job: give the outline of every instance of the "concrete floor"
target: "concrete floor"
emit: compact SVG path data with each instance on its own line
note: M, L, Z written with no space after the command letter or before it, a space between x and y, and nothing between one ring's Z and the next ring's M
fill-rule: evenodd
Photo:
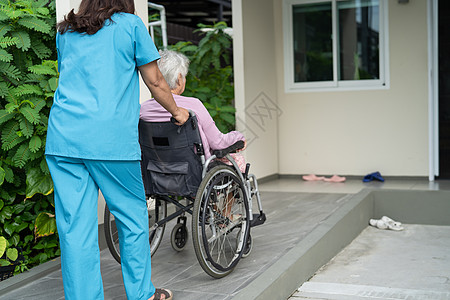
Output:
M404 231L382 230L369 226L350 244L317 272L312 278L303 284L299 288L288 300L302 300L300 299L319 300L401 299L415 299L419 300L428 299L439 300L450 299L450 233L450 226L443 226L404 224ZM425 182L419 179L407 180L394 179L383 182L362 183L367 187L412 190L450 190L450 185L448 181ZM350 193L358 190L360 183L352 180L338 188ZM302 190L312 191L321 187L321 182L309 182L304 184ZM279 185L282 189L285 184L289 186L293 183L289 181L269 184L274 185ZM335 191L334 187L328 187Z
M367 227L357 238L326 265L317 272L309 281L304 283L289 300L314 299L338 299L345 300L368 299L450 299L450 236L450 226L439 226L406 224L403 231L382 230L372 227Z
M252 232L255 247L249 257L241 261L234 272L225 278L218 280L212 279L203 272L197 262L190 241L186 249L181 252L173 252L168 241L169 231L165 235L165 240L153 258L153 280L155 285L167 287L175 291L175 299L231 299L257 277L278 261L277 260L349 199L354 194L365 188L415 190L450 190L450 182L436 182L430 183L425 179L411 179L403 180L386 178L386 183L375 182L362 183L360 178L349 178L345 183L315 182L306 182L301 180L300 176L292 176L260 184L264 208L269 221L262 226L254 228ZM450 248L450 238L449 226L423 226L407 224L404 231L398 232L380 230L369 227L309 281L302 285L290 299L449 299L450 258L445 250ZM0 293L0 299L46 299L64 299L60 271L56 271L8 293ZM104 281L105 299L125 299L119 266L107 251L102 251L102 269ZM422 262L415 267L416 271L404 271L413 266L412 259ZM424 298L430 295L436 298ZM432 242L439 239L439 243ZM434 266L429 268L421 266ZM412 297L405 298L407 294Z

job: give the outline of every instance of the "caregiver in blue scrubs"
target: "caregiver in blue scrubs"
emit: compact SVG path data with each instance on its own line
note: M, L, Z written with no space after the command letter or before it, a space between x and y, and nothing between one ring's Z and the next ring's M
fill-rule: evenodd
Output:
M46 158L54 182L56 218L61 248L61 264L65 296L66 300L76 299L81 300L104 299L100 265L97 210L98 190L102 191L108 206L115 218L119 233L123 280L127 296L129 300L172 299L172 293L166 289L155 289L151 281L151 269L147 207L140 166L141 153L138 142L139 94L139 71L155 99L182 125L187 119L188 111L177 106L166 83L157 66L158 52L143 22L135 14L134 0L82 0L78 12L71 11L58 26L56 42L58 52L59 84L54 96L54 101L49 118L46 148Z

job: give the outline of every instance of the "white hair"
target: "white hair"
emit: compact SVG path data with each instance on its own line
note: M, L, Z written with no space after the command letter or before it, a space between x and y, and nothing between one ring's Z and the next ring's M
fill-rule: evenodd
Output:
M171 89L177 88L177 83L179 74L181 74L184 79L187 75L189 64L189 59L183 54L175 51L169 50L163 50L158 52L161 57L158 61L158 66L163 76Z

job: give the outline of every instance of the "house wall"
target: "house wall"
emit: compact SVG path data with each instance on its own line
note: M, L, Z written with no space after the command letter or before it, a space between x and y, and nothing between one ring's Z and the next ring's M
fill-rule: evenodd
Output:
M275 48L275 68L253 57L245 57L246 78L266 76L265 80L273 85L272 80L276 80L277 93L273 96L282 112L278 120L278 154L280 174L306 174L310 173L323 174L362 175L375 171L387 176L428 176L428 104L427 1L411 1L407 4L400 4L396 1L388 1L389 20L388 25L389 30L390 88L383 90L316 92L285 93L284 86L283 26L282 0L273 0L273 13L275 33L266 30L270 23L260 28L255 20L247 20L255 23L246 27L244 22L244 45L250 48L245 53L258 49L260 40L253 41L253 36L266 35L268 43L273 41ZM263 11L259 1L250 2L259 8L253 13L251 5L245 6L244 14L259 14ZM272 11L268 1L264 1L264 11L268 13ZM251 97L257 88L245 85L251 90L245 95ZM271 145L270 140L264 140L267 146Z
M233 40L235 84L235 100L237 111L237 129L243 132L246 137L248 146L245 154L247 161L251 163L251 172L260 177L278 174L278 162L279 156L278 147L278 116L280 112L278 108L275 48L275 28L272 0L233 0L232 4L233 10L233 28L234 36Z

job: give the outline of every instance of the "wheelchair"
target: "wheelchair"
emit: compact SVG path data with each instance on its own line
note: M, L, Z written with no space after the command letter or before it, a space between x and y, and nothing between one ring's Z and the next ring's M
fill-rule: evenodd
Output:
M250 163L246 165L245 172L241 172L230 154L244 146L244 141L239 141L226 149L216 151L206 161L195 114L191 112L188 121L180 127L171 122L147 122L139 120L139 140L142 152L142 160L141 164L148 209L151 256L155 253L162 240L166 225L170 220L178 219L171 233L171 245L174 250L181 251L187 244L188 236L186 212L192 215L192 237L195 254L203 270L209 275L215 278L221 278L232 272L241 258L249 255L253 245L250 228L265 223L266 217L263 211L256 178L253 174L249 174ZM104 216L106 241L112 255L120 264L120 254L118 234L115 226L114 217L106 206ZM257 201L259 212L253 215L252 199ZM230 161L231 165L225 164L215 159L225 157ZM171 210L168 204L173 204Z

